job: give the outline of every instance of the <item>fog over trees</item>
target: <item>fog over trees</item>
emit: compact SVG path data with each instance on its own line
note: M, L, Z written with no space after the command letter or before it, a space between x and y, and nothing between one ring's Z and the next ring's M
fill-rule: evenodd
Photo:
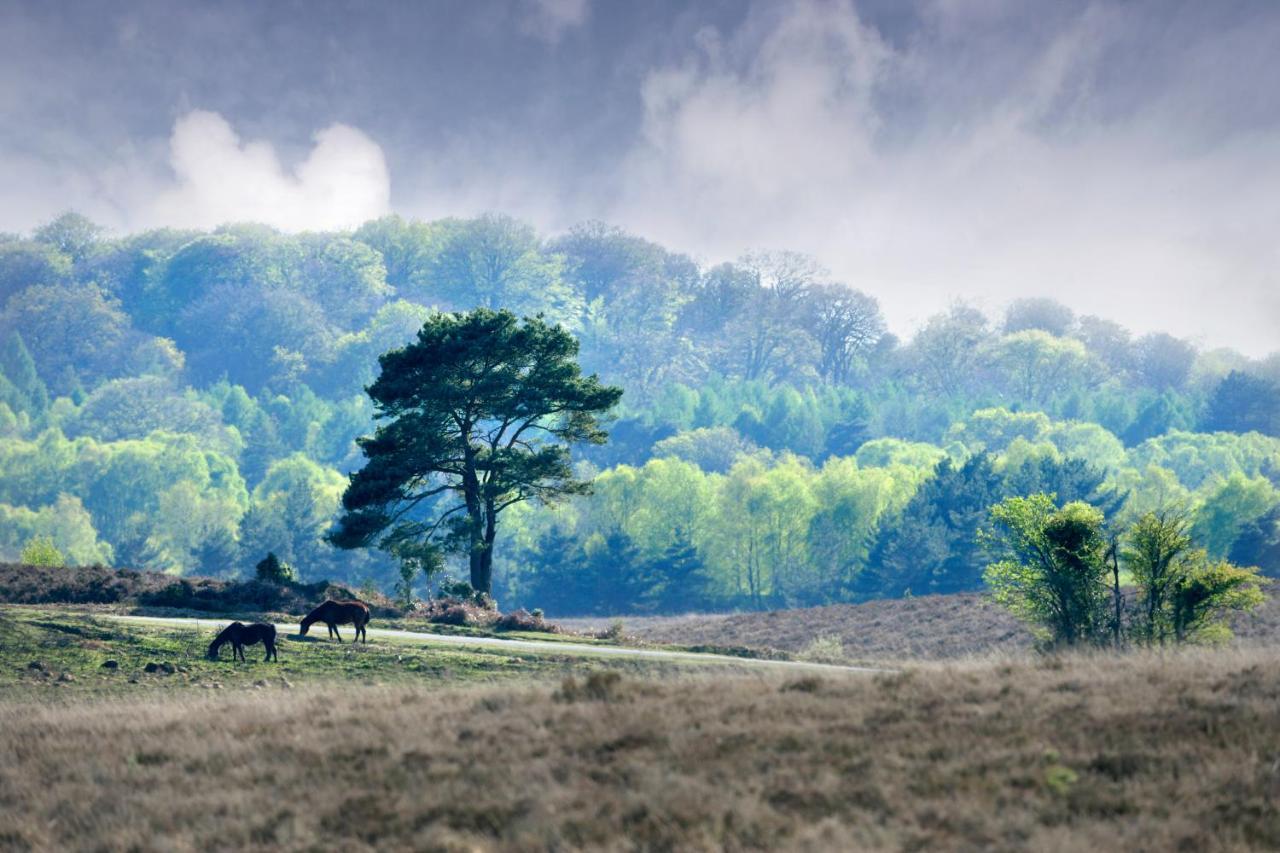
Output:
M375 406L365 389L379 379L379 355L407 345L443 312L501 308L560 327L577 339L583 371L623 390L604 445L576 447L563 476L594 483L592 493L545 506L533 500L506 508L492 567L493 594L505 605L541 606L551 613L671 612L697 608L763 608L979 588L993 555L976 534L988 507L1009 498L1048 492L1061 506L1083 500L1122 525L1176 505L1204 556L1280 573L1280 355L1258 360L1159 334L1132 337L1122 326L1045 298L1018 300L996 317L959 302L902 340L889 333L873 293L833 278L809 257L786 251L761 251L713 267L603 223L588 223L552 236L501 214L423 222L387 216L350 232L286 234L255 224L110 236L85 218L70 213L30 233L0 237L0 558L15 560L33 543L68 560L187 573L249 576L269 551L307 580L324 578L391 588L399 576L394 558L374 549L338 550L328 543L350 475L365 463L356 439L373 434ZM466 574L466 555L454 553L446 571Z

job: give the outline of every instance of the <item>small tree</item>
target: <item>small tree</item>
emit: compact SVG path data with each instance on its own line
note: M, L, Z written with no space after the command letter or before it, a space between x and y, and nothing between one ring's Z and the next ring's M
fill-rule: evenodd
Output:
M255 573L256 579L263 582L280 584L291 583L296 580L296 572L290 564L280 561L273 552L268 552L267 556L255 566Z
M982 533L985 542L1005 558L988 566L984 576L996 599L1022 619L1039 625L1053 643L1071 646L1102 640L1106 637L1108 592L1105 559L1107 544L1103 532L1103 514L1095 508L1078 500L1057 509L1054 496L1042 493L1024 497L1009 498L990 509L991 526Z
M1241 568L1222 560L1210 561L1201 560L1174 585L1170 599L1171 622L1174 635L1178 643L1200 640L1214 642L1230 639L1232 633L1225 621L1229 611L1250 611L1266 599L1260 587L1267 579L1259 576L1257 568Z
M1124 534L1120 552L1121 558L1131 574L1139 590L1138 610L1134 632L1144 643L1164 645L1174 634L1171 616L1171 602L1176 589L1203 558L1203 552L1195 551L1190 533L1190 522L1185 514L1175 511L1146 512Z
M672 533L670 544L661 555L650 561L647 567L647 580L651 585L641 594L642 609L662 613L690 612L701 609L707 602L706 590L710 582L707 570L685 528L677 527Z
M1191 521L1184 511L1147 512L1125 533L1122 556L1139 590L1139 610L1133 632L1149 644L1172 642L1216 641L1228 639L1232 634L1225 620L1229 612L1251 610L1266 599L1260 587L1266 581L1255 568L1242 568L1222 560L1210 560L1203 549L1196 548L1191 533Z
M395 594L397 603L407 610L414 606L414 598L413 589L415 581L420 577L428 582L443 569L443 556L438 548L428 542L401 541L394 544L390 550L392 555L398 560L399 581L395 584Z
M20 562L26 565L44 567L61 567L65 565L65 558L49 536L36 536L27 540L20 553Z

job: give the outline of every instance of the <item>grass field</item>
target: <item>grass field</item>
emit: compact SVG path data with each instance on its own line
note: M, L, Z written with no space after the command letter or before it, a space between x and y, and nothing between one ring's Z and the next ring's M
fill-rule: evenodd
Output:
M194 629L123 623L98 614L51 607L7 607L0 614L0 850L315 850L641 850L798 849L1270 850L1280 848L1280 655L1268 645L1090 658L1019 655L909 664L898 673L779 672L761 665L615 660L569 653L555 640L536 653L426 645L379 636L362 646L282 638L279 665L261 662L261 647L249 647L247 663L205 660L203 651L220 619Z
M428 646L380 637L367 644L337 643L325 640L323 627L308 640L285 634L279 635L279 663L264 663L262 646L246 647L246 663L232 663L230 647L224 648L218 662L205 659L207 645L226 619L210 620L195 628L146 627L112 620L104 616L53 608L8 607L0 610L0 698L122 694L189 689L226 689L240 687L300 686L310 683L347 683L362 687L381 685L449 685L522 679L556 679L589 667L602 667L626 673L662 674L697 670L696 663L678 664L656 661L585 659L581 655L560 653L561 639L545 634L545 650L535 653L497 649Z
M528 680L444 690L433 680L379 677L380 687L356 680L339 687L313 682L291 689L176 691L110 698L66 695L57 703L7 687L0 718L0 847L7 849L280 849L299 850L814 849L1260 850L1280 847L1280 660L1263 650L927 666L889 676L749 676L654 679L651 674L607 675L605 670L544 684Z

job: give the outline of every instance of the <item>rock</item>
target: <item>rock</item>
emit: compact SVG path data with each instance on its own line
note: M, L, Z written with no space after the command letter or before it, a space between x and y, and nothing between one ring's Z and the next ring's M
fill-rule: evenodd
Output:
M60 682L72 682L76 679L68 672L64 672L59 675L57 680Z
M160 670L160 665L155 662L148 662L144 667L144 671L147 673L154 673Z
M119 661L112 659L107 659L100 665L104 669L115 671L119 668Z
M291 689L293 685L292 685L290 681L284 678L281 678L281 686L285 689Z
M256 688L264 688L268 686L268 682L264 679L260 679L255 681L253 686Z
M132 676L127 680L131 684L136 684L140 682L137 676Z
M162 662L159 667L162 672L166 674L173 674L177 671L176 667L172 664L167 662Z
M43 663L39 661L31 661L27 666L28 669L33 670L43 671L45 667Z

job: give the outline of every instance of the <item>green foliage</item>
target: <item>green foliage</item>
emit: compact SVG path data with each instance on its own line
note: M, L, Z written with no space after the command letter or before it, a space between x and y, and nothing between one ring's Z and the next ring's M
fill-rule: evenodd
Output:
M686 431L657 442L653 446L654 457L671 456L694 464L704 471L716 473L726 473L740 457L757 452L759 447L730 427L713 427Z
M503 216L421 222L386 216L347 234L288 234L246 223L203 232L160 230L114 238L72 213L38 229L32 240L0 237L0 550L13 559L31 536L50 536L68 560L229 575L271 549L306 575L396 583L399 558L364 548L338 553L322 539L340 513L343 473L363 464L357 438L374 430L375 406L363 388L378 381L378 354L412 346L438 306L540 312L576 334L583 370L628 390L608 445L582 445L561 460L574 482L596 481L598 491L547 507L514 503L495 537L496 585L515 600L563 587L555 607L662 613L687 607L767 607L976 586L983 559L971 531L982 501L1043 491L1096 504L1118 525L1177 502L1191 514L1193 538L1213 556L1280 573L1276 495L1280 469L1275 366L1225 350L1202 353L1164 334L1134 340L1121 326L1042 299L1015 302L996 329L980 311L960 304L932 318L907 342L889 336L875 299L835 281L811 259L791 252L759 252L710 268L618 228L589 222L549 241L526 224ZM426 523L466 500L446 491L420 501L407 520ZM983 454L999 482L990 489L953 480L956 470ZM460 544L469 563L468 522L441 525L439 545ZM628 566L607 567L600 554L626 557Z
M53 503L34 510L25 507L0 503L0 559L9 560L19 559L24 543L36 539L49 539L68 561L79 566L99 563L108 564L112 562L113 550L109 544L100 540L92 519L79 499L65 494L59 496Z
M1251 610L1264 600L1261 586L1265 581L1255 568L1242 568L1220 559L1213 559L1195 545L1192 522L1186 512L1175 510L1145 513L1125 532L1121 557L1139 589L1137 611L1133 625L1135 635L1145 643L1163 645L1169 642L1220 641L1232 637L1225 620L1230 611Z
M984 575L996 601L1004 605L1021 618L1042 629L1051 643L1072 646L1101 642L1106 638L1108 590L1102 512L1078 500L1057 508L1053 496L1041 493L1025 497L1008 498L990 509L991 526L984 532L984 539L1001 558L988 566Z
M396 601L407 610L413 608L415 582L420 579L427 583L444 569L443 556L439 548L432 542L400 541L393 544L390 550L391 556L397 560L398 579L395 587Z
M1174 511L1146 512L1126 531L1120 556L1140 591L1133 631L1145 643L1163 645L1175 637L1172 607L1175 592L1204 560L1203 552L1194 550L1189 521L1185 514Z
M856 578L854 587L858 594L870 598L899 597L909 590L915 594L955 592L976 589L982 586L985 555L978 538L978 531L986 521L988 509L1002 498L1002 485L989 455L982 454L971 457L959 466L949 459L943 460L910 500L896 524L881 526L872 554L871 565Z
M1090 377L1098 375L1098 369L1083 344L1073 339L1057 337L1043 330L1031 329L1010 334L993 343L988 350L987 356L996 369L1006 390L1018 398L1041 404L1047 403L1065 389L1090 382Z
M6 399L14 412L25 412L34 417L42 416L49 406L49 396L44 382L40 379L34 362L19 331L15 330L8 335L0 351L0 372L13 389L13 394Z
M603 443L607 437L596 418L617 403L622 390L601 385L595 376L583 377L576 361L578 344L569 333L536 317L520 323L512 313L478 309L468 314L436 314L423 326L415 343L381 356L381 375L368 391L385 423L359 443L369 462L353 476L342 499L345 512L331 540L342 547L359 547L376 542L385 549L400 541L427 541L438 538L452 548L464 548L469 559L472 586L489 593L498 515L513 504L532 499L545 502L588 491L589 483L573 476L567 446L577 442ZM450 507L433 499L450 495L457 499Z
M1239 370L1233 370L1217 385L1210 399L1204 418L1204 428L1208 431L1222 431L1241 432L1256 431L1272 436L1280 436L1280 383L1251 375Z
M1244 529L1280 505L1280 492L1263 476L1248 477L1237 472L1203 490L1204 497L1196 513L1194 531L1197 541L1201 542L1211 557L1225 557Z
M1260 586L1268 581L1259 576L1255 568L1241 568L1222 560L1209 560L1197 564L1174 585L1171 597L1171 620L1174 633L1179 642L1194 641L1218 642L1230 638L1232 634L1225 620L1230 611L1249 611L1266 600Z
M0 334L13 335L20 332L42 382L56 393L70 393L82 384L90 384L119 374L126 367L133 342L129 320L116 301L94 283L76 285L40 284L28 288L10 298L0 315Z
M274 552L268 552L267 556L255 565L255 579L268 583L285 584L294 582L298 579L294 569L289 563L280 561Z
M65 559L50 537L42 536L29 539L24 545L19 556L19 561L26 565L45 567L62 567L65 563Z
M34 242L46 244L76 262L84 260L97 246L105 230L84 216L74 212L67 212L48 223L36 229L33 235Z

